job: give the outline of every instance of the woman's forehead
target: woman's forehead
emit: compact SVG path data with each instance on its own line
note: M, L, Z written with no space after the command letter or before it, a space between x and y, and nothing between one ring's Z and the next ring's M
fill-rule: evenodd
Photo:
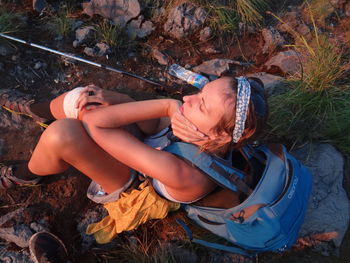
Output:
M202 92L204 101L208 110L211 111L221 111L223 110L227 107L228 103L233 103L228 101L228 94L229 94L234 91L230 88L230 81L229 79L225 79L225 81L218 81L212 82L208 84L204 87L203 88Z

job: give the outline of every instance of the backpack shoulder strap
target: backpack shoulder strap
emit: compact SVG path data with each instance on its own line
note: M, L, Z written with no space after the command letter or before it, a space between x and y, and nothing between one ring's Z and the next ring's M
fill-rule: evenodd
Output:
M252 190L242 179L245 175L243 172L233 167L226 161L220 158L203 152L199 152L198 147L194 145L182 142L177 142L170 145L163 149L168 152L175 154L175 155L188 161L203 172L212 178L216 183L225 188L231 189L233 191L240 191L248 195L251 195Z

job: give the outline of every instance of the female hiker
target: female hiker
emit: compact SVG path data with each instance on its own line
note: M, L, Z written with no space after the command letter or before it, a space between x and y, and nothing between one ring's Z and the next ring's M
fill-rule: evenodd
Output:
M119 196L131 183L137 171L153 179L152 183L158 194L169 200L182 203L189 203L197 201L212 191L217 186L206 175L183 160L170 153L156 149L141 141L138 130L147 135L156 134L171 125L174 135L183 141L192 143L203 151L223 157L229 147L240 147L256 135L267 114L267 107L261 82L256 79L222 77L205 85L197 94L183 97L183 103L173 99L150 100L134 102L127 95L105 91L93 86L71 91L60 96L46 104L27 104L19 109L37 117L57 118L43 133L28 163L23 163L16 166L1 166L1 187L5 188L20 184L36 184L41 176L60 173L73 166L91 179L101 187L95 194L103 196L103 202L116 200ZM0 95L2 106L11 99L11 95ZM170 136L164 136L161 145L153 145L162 147L171 142L166 139ZM136 124L138 129L130 128L130 124ZM106 105L100 108L95 104Z

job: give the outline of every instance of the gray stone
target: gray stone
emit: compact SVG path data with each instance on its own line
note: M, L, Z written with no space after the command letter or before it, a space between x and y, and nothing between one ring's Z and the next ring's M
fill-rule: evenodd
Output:
M44 0L33 0L33 10L37 11L37 12L41 13L44 9L49 7L49 4Z
M124 27L130 20L140 15L141 7L138 0L92 0L87 3L83 3L83 13L84 13L90 16L97 14L102 16L113 21L117 26Z
M96 57L100 57L105 56L111 53L111 49L110 48L107 44L103 43L98 43L92 48L86 47L83 52L89 56Z
M167 33L173 37L178 39L182 39L186 37L191 34L195 33L198 28L203 25L206 19L207 15L206 11L202 8L194 5L190 3L185 3L180 5L173 8L170 12L167 20L164 25L164 29Z
M153 49L152 52L152 56L157 60L159 64L164 65L168 65L169 63L169 61L166 55L165 55L157 49Z
M272 66L275 66L279 68L284 74L288 74L292 75L298 72L300 72L301 68L300 61L297 52L293 50L287 50L289 51L284 51L280 52L275 56L269 59L265 64L267 68L267 70L271 69Z
M140 39L144 38L148 36L153 32L155 28L152 22L150 21L144 21L144 17L142 16L143 15L139 16L137 20L131 20L127 27L127 32L128 36L132 39L140 38Z
M3 263L34 263L34 262L31 258L28 252L24 251L17 252L8 250L7 247L1 247L0 245L0 262Z
M38 232L45 231L50 232L49 226L47 222L44 220L40 220L40 222L34 222L30 223L30 227L34 232Z
M73 20L72 24L71 25L71 30L73 31L80 27L84 24L84 22L79 20Z
M23 224L14 225L14 226L3 228L5 227L0 227L0 237L8 242L12 242L16 244L18 246L23 248L28 246L28 242L30 238L33 234L29 227Z
M199 36L199 40L203 42L209 40L212 36L212 29L209 27L205 27L205 28L201 30Z
M35 69L41 69L43 67L43 63L42 63L39 61L35 63L34 68Z
M259 72L257 73L249 74L246 76L250 77L254 77L258 78L263 82L266 93L268 96L280 94L284 92L286 90L284 85L285 79L279 76L274 75L264 72Z
M94 36L95 30L96 29L92 26L85 26L87 27L83 27L76 30L76 40L73 41L73 47L78 47L85 43L86 43L92 40Z
M2 111L1 113L0 111L0 128L10 128L19 130L22 126L21 124L22 120L20 119L19 115L7 113L7 112Z
M285 40L278 30L277 30L272 27L268 27L270 28L266 28L262 29L262 33L261 31L264 41L264 45L262 49L263 54L268 53L274 51L276 47L280 46L284 44L285 44Z
M1 72L5 71L5 67L4 63L0 62L0 72Z
M7 44L1 44L0 47L0 55L3 56L11 56L15 54L15 49L9 45Z
M302 237L307 237L308 243L312 245L316 245L314 249L322 249L321 253L331 254L335 254L334 247L339 248L349 225L350 206L349 201L342 185L343 179L343 172L344 161L342 155L332 146L328 144L313 144L304 146L302 149L297 150L292 153L298 159L302 161L311 171L313 178L313 189L309 201L308 208L305 219L299 234ZM333 251L324 251L324 249L333 249ZM331 241L334 245L327 245Z
M204 74L219 76L230 69L230 64L237 64L237 62L233 60L227 59L211 59L213 60L206 61L199 65L193 68L193 71L201 73L206 73Z
M101 206L97 206L93 209L89 209L82 217L78 219L77 229L80 234L82 239L82 243L81 247L83 252L88 250L94 245L95 241L95 239L93 235L87 235L86 232L87 225L98 222L108 214L106 210Z

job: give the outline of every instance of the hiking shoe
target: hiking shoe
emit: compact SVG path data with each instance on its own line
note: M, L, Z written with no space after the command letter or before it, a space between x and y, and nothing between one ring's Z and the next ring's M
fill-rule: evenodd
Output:
M35 114L31 111L30 107L35 101L34 99L30 98L30 96L26 94L24 94L18 91L9 89L0 89L0 106L1 106L6 110L14 114L18 114L27 116L38 122L44 123L48 121L47 119L39 117L39 116Z
M29 240L29 247L30 253L32 258L35 263L68 263L68 254L65 246L61 240L56 236L49 232L44 231L34 234Z
M6 165L2 163L0 163L0 189L7 189L12 188L18 185L21 186L32 186L38 184L41 179L41 177L36 178L31 180L25 180L15 177L14 174L15 166L13 165Z

